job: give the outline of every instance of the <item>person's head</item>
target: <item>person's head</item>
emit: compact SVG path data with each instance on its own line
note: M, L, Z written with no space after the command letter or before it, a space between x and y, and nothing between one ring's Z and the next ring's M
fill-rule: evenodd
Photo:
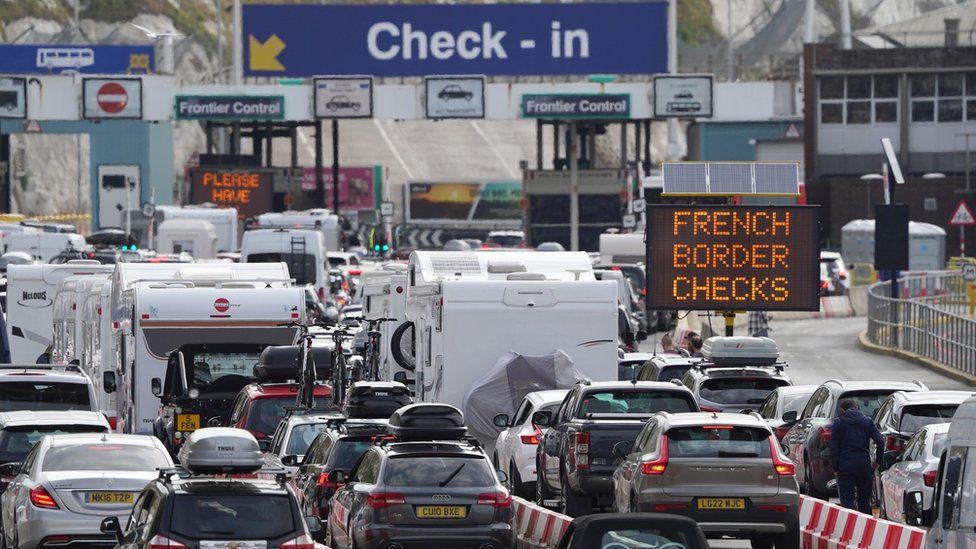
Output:
M858 410L859 408L855 401L852 399L848 398L841 400L839 405L842 412L846 412L849 410Z
M703 342L701 336L696 333L688 338L690 346L690 350L693 352L700 352L703 346Z
M691 331L686 334L682 342L682 346L689 352L694 352L695 350L692 345L692 339L696 337L700 340L700 335L695 332Z
M665 333L660 339L660 343L661 347L664 352L674 351L674 344L670 334Z

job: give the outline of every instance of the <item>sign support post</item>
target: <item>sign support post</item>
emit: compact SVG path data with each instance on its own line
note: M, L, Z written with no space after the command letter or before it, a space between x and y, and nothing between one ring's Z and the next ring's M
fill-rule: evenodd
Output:
M959 227L960 241L960 256L965 258L965 235L964 231L966 226L972 225L976 225L976 216L968 206L964 200L960 200L955 211L950 219L949 224Z
M723 311L722 314L725 320L725 336L730 337L734 336L734 322L736 315L736 311Z
M571 251L579 251L579 219L580 215L579 208L578 160L579 153L578 148L578 143L577 126L575 121L569 123L568 132L568 137L570 153L569 163L570 171L570 235Z
M339 215L339 189L340 185L339 148L339 123L338 119L332 119L332 145L333 161L332 165L333 185L333 197L332 201L333 209L333 213Z

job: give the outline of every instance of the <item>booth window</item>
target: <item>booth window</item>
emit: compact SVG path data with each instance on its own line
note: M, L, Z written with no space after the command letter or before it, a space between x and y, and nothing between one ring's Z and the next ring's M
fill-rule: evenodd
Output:
M851 124L896 123L898 118L898 106L897 102L899 90L898 74L880 75L825 76L820 78L820 92L819 99L821 124Z

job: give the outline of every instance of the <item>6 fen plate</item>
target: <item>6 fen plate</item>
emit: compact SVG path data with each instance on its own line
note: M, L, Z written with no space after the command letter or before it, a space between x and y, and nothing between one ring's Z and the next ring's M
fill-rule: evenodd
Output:
M178 414L176 425L178 431L194 431L200 429L200 414Z
M745 510L745 498L699 498L697 501L697 508L700 510Z
M467 507L463 506L417 506L416 511L418 519L462 519L467 517Z
M135 496L135 492L121 492L100 491L96 492L85 492L85 503L97 505L107 505L128 504L130 505L134 503Z

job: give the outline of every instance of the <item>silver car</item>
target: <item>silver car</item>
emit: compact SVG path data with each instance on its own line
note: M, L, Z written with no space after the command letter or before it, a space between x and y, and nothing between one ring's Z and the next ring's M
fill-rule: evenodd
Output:
M895 463L880 475L882 488L881 515L892 521L905 522L905 493L919 491L923 494L923 509L931 509L936 483L940 457L945 446L949 427L948 423L926 425L910 439Z
M161 441L153 437L136 435L86 433L43 436L27 456L17 475L0 498L4 546L27 549L43 547L93 546L115 546L115 539L100 532L100 522L108 516L127 518L138 495L149 482L158 477L158 468L172 468L173 463Z

